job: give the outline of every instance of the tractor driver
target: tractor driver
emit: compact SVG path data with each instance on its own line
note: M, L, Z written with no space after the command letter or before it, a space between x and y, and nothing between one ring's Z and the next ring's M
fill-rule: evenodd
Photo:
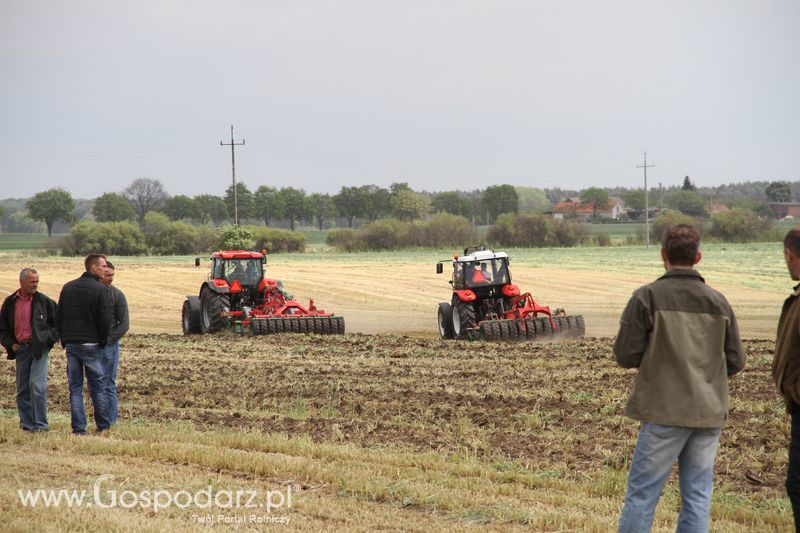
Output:
M237 261L234 271L229 275L229 283L233 283L233 280L237 280L241 283L246 282L246 275L245 268L241 261Z
M485 263L481 265L481 262L476 261L471 264L469 271L468 278L472 285L483 284L488 283L491 277L489 273L486 269L486 265Z

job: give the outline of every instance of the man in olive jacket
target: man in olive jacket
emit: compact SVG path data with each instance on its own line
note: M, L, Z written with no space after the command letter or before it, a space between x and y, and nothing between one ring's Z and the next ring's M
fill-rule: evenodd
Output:
M786 483L786 489L792 506L796 530L800 532L800 297L800 285L796 285L793 293L785 300L779 321L777 337L772 369L772 374L779 392L783 397L791 418L791 432ZM796 281L800 280L800 227L796 227L788 232L784 240L784 257L792 280Z
M47 377L49 358L49 352L59 337L56 325L56 302L38 291L39 274L32 268L23 268L19 275L20 288L5 299L0 310L0 342L7 352L7 358L16 361L16 398L21 428L25 431L48 431L47 410Z
M723 295L706 285L701 275L693 268L701 259L699 232L691 226L683 224L668 228L663 235L661 255L667 273L655 281L636 290L622 315L620 329L614 347L617 362L622 368L639 368L625 414L642 422L629 473L627 491L619 523L619 531L649 531L660 494L676 459L679 463L681 506L677 531L707 531L712 488L713 468L718 440L728 414L728 377L742 370L746 362L733 310Z

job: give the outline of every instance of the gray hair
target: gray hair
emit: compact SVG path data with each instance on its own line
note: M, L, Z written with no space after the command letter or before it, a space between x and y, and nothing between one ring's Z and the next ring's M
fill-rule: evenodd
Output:
M29 274L37 274L37 270L33 268L28 267L21 269L19 276L19 281L21 282L25 281L25 280Z

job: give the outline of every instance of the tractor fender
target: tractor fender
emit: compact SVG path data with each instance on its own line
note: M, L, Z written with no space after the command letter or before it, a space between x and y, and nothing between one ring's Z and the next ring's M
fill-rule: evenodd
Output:
M227 282L223 279L213 279L205 282L201 287L200 292L201 296L204 291L209 290L214 293L223 294L228 293L230 288Z
M461 290L454 290L454 294L463 302L470 302L476 300L477 296L471 289L465 289Z
M282 281L268 278L263 278L258 286L259 291L262 292L268 288L273 287L282 288L283 286Z
M520 290L518 286L514 284L507 284L502 287L501 291L504 296L509 297L520 296Z

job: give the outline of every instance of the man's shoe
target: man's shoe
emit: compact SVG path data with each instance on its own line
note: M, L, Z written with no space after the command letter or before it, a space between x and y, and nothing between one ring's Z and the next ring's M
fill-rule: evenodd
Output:
M84 431L72 431L72 435L75 436L87 436L88 434Z

